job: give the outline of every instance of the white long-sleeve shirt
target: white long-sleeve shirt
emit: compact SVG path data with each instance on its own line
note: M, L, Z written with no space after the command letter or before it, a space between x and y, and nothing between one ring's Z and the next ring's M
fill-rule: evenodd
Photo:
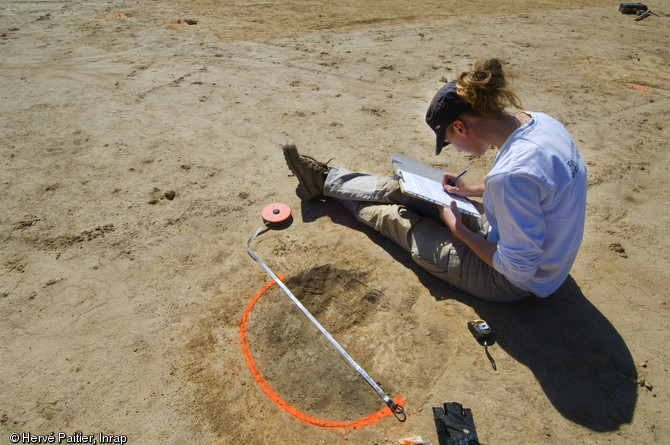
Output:
M500 148L492 169L486 177L483 201L487 218L491 226L487 239L498 244L493 257L494 268L519 288L529 291L540 297L546 297L557 289L569 274L582 241L585 218L587 179L586 167L572 138L563 125L546 114L534 112L528 112L532 119L514 132Z

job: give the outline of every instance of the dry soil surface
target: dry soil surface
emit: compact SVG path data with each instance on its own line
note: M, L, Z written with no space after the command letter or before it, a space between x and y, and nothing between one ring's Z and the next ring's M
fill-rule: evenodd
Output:
M667 0L648 5L657 13L640 21L618 12L617 1L445 1L101 1L17 0L0 3L0 237L0 443L53 433L126 435L129 444L171 443L270 444L394 443L415 434L438 444L431 408L455 400L472 409L481 442L489 444L666 443L670 440L669 213L670 5ZM413 264L407 253L357 222L336 202L300 202L294 192L297 182L284 163L281 144L294 141L301 151L332 164L383 174L389 172L393 150L449 171L470 167L469 182L482 181L496 153L477 159L449 150L435 158L432 132L424 123L425 108L436 90L478 58L501 57L527 110L547 112L563 122L576 140L590 172L585 240L569 279L553 296L509 305L488 304L453 290ZM265 292L248 312L250 302L271 278L246 252L246 242L262 224L261 209L272 202L288 203L294 214L290 226L261 232L250 249L270 267L388 395L404 399L406 421L388 416L366 426L330 429L305 423L299 416L350 423L383 409L383 401L326 340L276 285ZM465 325L474 318L485 318L494 328L496 372ZM242 349L244 343L266 385L287 405L277 405L253 376ZM245 343L239 331L246 310Z

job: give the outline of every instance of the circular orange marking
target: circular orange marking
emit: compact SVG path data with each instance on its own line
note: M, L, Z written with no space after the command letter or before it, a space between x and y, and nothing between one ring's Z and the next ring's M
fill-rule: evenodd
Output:
M370 415L354 421L346 422L331 421L317 418L304 413L291 406L272 390L260 373L250 353L248 344L246 331L248 319L252 308L263 294L277 282L273 281L265 286L249 303L243 315L240 325L240 340L244 356L254 378L262 389L274 403L286 412L307 424L328 429L355 429L375 422L385 417L394 415L389 407L385 407ZM392 401L397 404L402 404L405 402L400 398L396 398ZM286 277L281 275L278 278L282 280Z

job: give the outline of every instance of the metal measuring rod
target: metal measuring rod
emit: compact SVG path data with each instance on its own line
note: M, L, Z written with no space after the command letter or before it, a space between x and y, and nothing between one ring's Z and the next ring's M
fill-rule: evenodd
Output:
M344 349L311 314L283 283L263 262L259 257L252 252L249 246L264 228L275 226L280 226L290 221L291 217L290 209L287 205L280 203L274 203L265 207L262 212L264 223L247 242L247 251L252 258L259 263L266 272L292 300L293 302L341 354L347 361L366 381L377 393L391 410L394 415L399 421L404 422L406 419L403 406L394 402L387 396L379 386L353 359Z

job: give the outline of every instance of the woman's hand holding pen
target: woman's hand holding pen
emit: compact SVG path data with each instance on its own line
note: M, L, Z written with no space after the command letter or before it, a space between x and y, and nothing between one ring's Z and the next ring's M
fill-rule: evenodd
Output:
M469 169L467 169L459 175L455 175L451 173L445 172L442 179L442 185L445 191L451 194L464 197L483 197L484 185L470 186L466 184L462 177Z
M464 181L459 177L462 175L456 175L446 172L445 172L442 179L442 185L445 191L451 194L462 196L466 197L465 190L466 185Z

